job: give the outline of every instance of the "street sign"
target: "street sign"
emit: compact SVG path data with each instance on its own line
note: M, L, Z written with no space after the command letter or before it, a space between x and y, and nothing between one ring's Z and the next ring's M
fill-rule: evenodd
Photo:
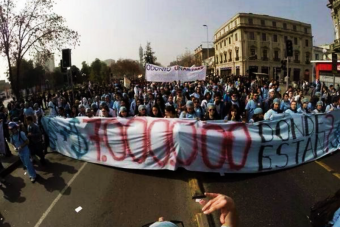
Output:
M332 73L335 74L336 74L338 69L337 68L337 54L336 53L332 53Z

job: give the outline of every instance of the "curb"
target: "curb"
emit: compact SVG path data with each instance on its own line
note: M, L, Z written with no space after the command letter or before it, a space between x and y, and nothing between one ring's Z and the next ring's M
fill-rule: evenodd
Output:
M0 170L0 177L4 177L6 176L15 170L21 163L21 161L19 157L18 158L18 159L7 167L8 168L4 168L1 172Z

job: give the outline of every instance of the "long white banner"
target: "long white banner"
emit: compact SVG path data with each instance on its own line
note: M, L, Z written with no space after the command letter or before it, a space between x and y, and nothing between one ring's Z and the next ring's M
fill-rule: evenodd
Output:
M315 160L340 148L340 110L328 114L314 115L304 115L296 114L291 117L283 117L279 120L267 121L252 124L236 123L206 122L192 120L170 119L161 119L145 117L125 118L76 118L72 119L52 118L43 118L43 123L45 130L49 135L51 148L67 156L85 161L122 168L137 169L163 169L174 170L179 167L183 167L188 170L193 171L229 173L251 173L277 170L291 167Z
M3 122L1 122L0 125L0 153L4 154L6 153L5 150L5 141L3 127Z
M186 82L200 80L205 80L206 78L206 68L205 66L195 67L184 67L178 66L166 67L162 67L150 64L146 64L146 76L145 76L147 81L156 82L170 82L177 81Z

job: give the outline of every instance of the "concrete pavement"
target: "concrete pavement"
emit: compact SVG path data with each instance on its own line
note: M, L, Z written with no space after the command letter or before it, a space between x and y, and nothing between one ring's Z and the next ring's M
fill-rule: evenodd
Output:
M18 168L6 178L7 184L0 188L5 197L0 200L0 226L43 226L116 226L129 227L140 226L158 219L161 215L167 219L184 221L185 227L196 227L194 216L199 212L200 206L192 200L189 188L188 179L197 177L203 184L206 191L226 194L234 198L241 218L241 226L290 226L299 227L309 226L308 218L310 207L316 202L332 194L340 188L340 180L327 170L314 162L291 169L263 174L232 175L228 174L222 177L218 174L196 173L189 172L181 169L175 172L167 171L154 171L126 170L86 163L71 159L55 153L50 153L46 156L50 163L44 168L37 166L37 170L41 177L35 184L31 183L22 168ZM340 152L320 160L335 170L339 171ZM217 212L213 216L215 226L220 226ZM83 209L78 213L74 210L80 205Z

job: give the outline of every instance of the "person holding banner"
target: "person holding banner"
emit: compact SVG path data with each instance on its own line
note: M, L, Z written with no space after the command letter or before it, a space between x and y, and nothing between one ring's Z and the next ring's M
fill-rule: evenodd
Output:
M194 104L191 100L187 101L186 106L186 111L182 111L179 118L182 119L187 119L185 118L192 119L198 119L197 113L194 110Z
M146 117L147 115L146 110L146 106L144 105L139 105L138 108L138 115L137 113L136 117Z
M207 108L204 118L204 120L219 120L219 116L216 110L216 105L213 103L209 103L207 104Z
M312 113L316 114L320 114L324 113L322 109L323 109L323 102L322 101L318 101L316 105L316 109L314 109Z
M290 105L290 108L285 111L285 113L292 114L296 114L297 112L297 102L294 100L293 100Z
M272 120L274 117L274 115L281 113L279 106L280 108L280 99L276 98L273 101L273 108L267 111L264 116L264 120Z
M299 113L303 113L307 114L310 113L310 109L309 111L308 106L309 102L307 98L303 98L302 101L302 106L299 108L298 108L297 112Z
M327 106L325 112L328 113L336 109L340 109L340 105L339 104L340 100L338 96L334 96L332 99L332 103L328 105Z
M176 118L178 117L176 113L176 111L174 107L175 106L169 105L166 104L165 111L165 117L163 118Z

